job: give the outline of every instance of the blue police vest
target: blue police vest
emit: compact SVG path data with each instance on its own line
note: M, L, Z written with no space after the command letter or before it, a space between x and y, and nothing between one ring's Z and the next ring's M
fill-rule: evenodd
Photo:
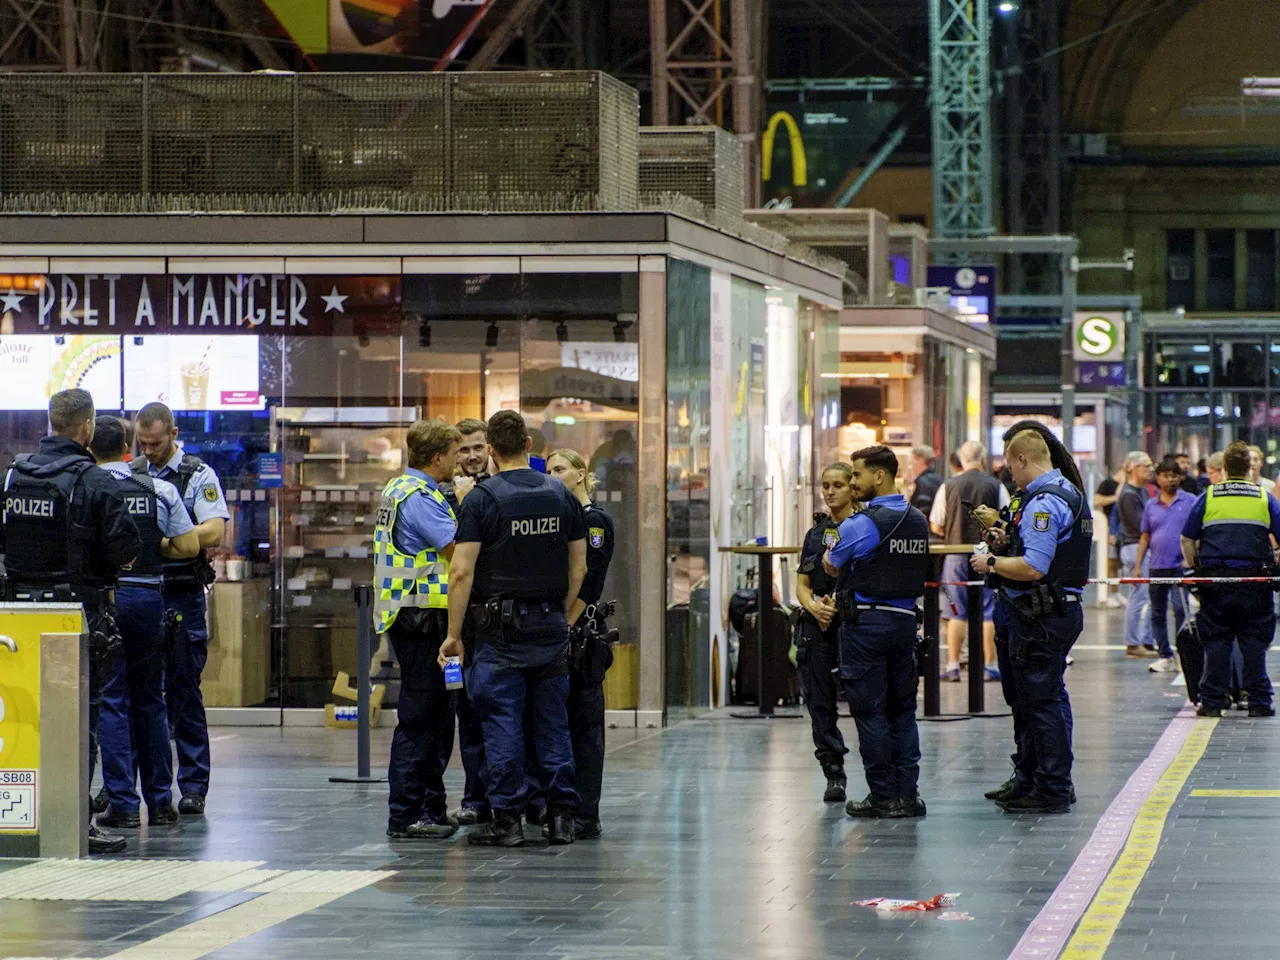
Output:
M1090 570L1093 546L1093 523L1091 511L1082 494L1072 486L1061 486L1050 482L1022 500L1010 526L1007 556L1022 556L1026 551L1021 539L1020 522L1025 512L1036 499L1042 496L1055 496L1068 506L1074 519L1068 539L1057 544L1053 560L1043 579L1043 583L1057 583L1073 589L1083 588L1087 583ZM1011 587L1022 588L1026 584L1004 581Z
M866 508L863 514L874 522L880 535L880 542L876 551L853 562L841 575L840 586L841 591L852 591L874 600L913 599L924 595L929 566L929 523L920 511L910 506L901 512L882 504Z
M1206 493L1200 545L1200 563L1203 568L1245 563L1261 567L1272 562L1270 542L1270 506L1266 492L1258 485L1246 481L1230 480L1212 486Z
M536 487L514 484L500 473L475 488L469 496L489 497L489 508L497 511L496 540L482 542L473 583L473 594L478 599L502 598L534 602L563 601L568 591L568 548L564 487L558 480L535 473L541 482Z
M148 475L138 473L124 478L113 474L120 486L126 509L138 530L142 545L130 566L122 571L122 575L128 577L159 577L164 573L163 558L160 552L160 543L163 537L158 518L158 501L154 480Z

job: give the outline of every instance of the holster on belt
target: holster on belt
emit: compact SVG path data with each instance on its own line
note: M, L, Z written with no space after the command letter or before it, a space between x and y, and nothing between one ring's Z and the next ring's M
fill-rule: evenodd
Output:
M841 622L852 624L856 623L859 618L859 613L853 591L849 590L837 593L837 609Z

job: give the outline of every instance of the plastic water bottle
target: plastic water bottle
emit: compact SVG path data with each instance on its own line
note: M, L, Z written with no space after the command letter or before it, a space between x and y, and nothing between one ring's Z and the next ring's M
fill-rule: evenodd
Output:
M444 670L445 687L449 690L455 690L462 689L464 685L461 665L459 657L450 657L446 659Z

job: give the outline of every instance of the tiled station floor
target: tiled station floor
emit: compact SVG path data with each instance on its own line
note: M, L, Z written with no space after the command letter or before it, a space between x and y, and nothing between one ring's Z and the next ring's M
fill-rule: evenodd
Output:
M1174 719L1185 701L1174 675L1147 673L1146 662L1126 661L1118 647L1119 615L1092 613L1068 680L1075 708L1076 806L1062 817L1010 817L980 795L1007 776L1011 721L999 717L922 723L922 793L930 808L924 820L864 822L847 819L841 805L825 805L806 720L742 721L720 714L655 731L610 731L603 809L605 838L552 849L539 840L520 850L497 852L468 847L461 832L453 841L391 844L385 837L386 786L331 785L327 777L354 768L351 734L309 728L212 730L215 771L207 818L132 832L125 859L74 864L0 861L0 957L114 957L135 960L394 957L579 960L805 960L863 958L1143 957L1280 957L1280 874L1272 868L1280 839L1280 722L1230 716L1219 722ZM1156 821L1145 806L1136 818L1157 836L1127 904L1094 903L1083 927L1114 919L1100 951L1080 942L1040 948L1023 936L1059 887L1118 793L1169 729L1179 726L1204 753L1185 762L1186 782L1168 787L1167 819ZM884 916L853 902L871 897L926 898L945 891L962 895L949 912ZM845 720L852 794L864 791L852 722ZM964 709L964 685L945 685L944 710ZM383 762L391 732L375 730L374 757ZM1000 708L998 684L989 684L991 707ZM461 786L456 764L447 777L452 790ZM1197 795L1203 789L1246 795Z

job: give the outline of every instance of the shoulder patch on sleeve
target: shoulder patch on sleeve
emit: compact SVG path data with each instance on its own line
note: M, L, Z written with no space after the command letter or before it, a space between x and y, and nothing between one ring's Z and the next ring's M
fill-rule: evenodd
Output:
M605 537L605 532L603 527L591 527L589 530L589 541L591 548L598 549L603 546Z
M829 528L824 532L823 539L823 544L825 548L829 549L837 544L840 539L838 529L834 528Z
M217 503L219 496L217 488L213 486L204 487L203 494L205 500L211 503Z
M1048 532L1050 525L1050 515L1048 511L1042 512L1033 512L1033 529L1038 532Z

